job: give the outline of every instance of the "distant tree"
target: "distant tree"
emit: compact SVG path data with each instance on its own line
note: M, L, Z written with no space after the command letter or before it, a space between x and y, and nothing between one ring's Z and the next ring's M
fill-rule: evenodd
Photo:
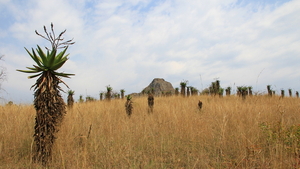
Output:
M216 80L215 85L214 92L215 96L216 94L220 94L220 81L218 80ZM223 92L223 90L221 91ZM224 93L222 93L222 94L223 94Z
M191 87L191 95L194 95L192 96L197 95L198 95L198 91L199 92L197 88L191 86L190 89Z
M90 96L87 96L86 98L86 102L96 101L96 99Z
M271 85L267 85L268 95L271 96L272 96L272 94Z
M248 92L251 97L253 95L252 90L252 86L248 86Z
M103 94L105 93L101 92L100 95L100 100L103 100Z
M112 93L111 93L113 89L109 84L107 87L106 85L107 90L106 97L108 101L110 101L112 96Z
M132 103L133 103L131 99L133 98L129 95L125 98L127 98L126 101L125 105L126 115L127 113L128 117L132 117L131 116L133 110L133 106Z
M180 84L181 88L181 94L184 98L186 93L185 89L187 85L188 81L186 79L184 82L183 80Z
M230 86L225 89L226 95L226 96L230 96L231 94L231 87Z
M179 88L177 86L175 89L175 96L178 96L179 94Z
M124 96L125 90L123 89L120 90L121 94L121 99L124 99Z
M238 93L237 91L238 96L242 96L242 99L245 100L246 98L246 96L248 92L247 89L248 91L248 87L242 86L237 86Z
M209 89L209 94L213 96L219 95L220 97L220 88L221 90L220 82L219 80L214 81L216 82L212 82L208 89ZM225 89L222 90L223 92L224 90Z
M288 89L289 93L289 96L292 97L292 89Z
M219 88L219 92L218 93L219 97L222 97L224 92L224 88Z
M187 87L186 94L188 98L190 95L190 88L192 87L188 86Z
M153 113L154 103L154 98L152 94L150 92L148 95L148 113Z
M285 94L285 92L282 88L281 93L281 98L284 98Z
M210 93L210 87L208 88L203 89L200 93L200 95L209 95Z
M81 94L79 97L79 101L80 103L84 102L83 97Z
M71 90L68 90L68 94L67 103L68 107L71 108L73 107L74 101L73 96L75 91Z
M171 91L167 91L166 94L166 96L172 96L172 92Z
M10 101L5 105L10 106L14 104L13 101Z
M119 95L118 93L114 93L113 96L115 99L118 99Z
M2 89L1 86L3 81L6 80L6 68L2 66L0 66L0 89ZM3 60L4 55L1 55L0 58L0 60L4 61Z

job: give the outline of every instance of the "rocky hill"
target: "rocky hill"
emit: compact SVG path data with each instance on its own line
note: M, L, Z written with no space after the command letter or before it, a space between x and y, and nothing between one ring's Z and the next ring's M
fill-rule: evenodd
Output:
M142 93L148 94L147 93L149 92L147 91L151 91L153 90L155 95L168 94L174 94L175 91L171 83L166 81L162 78L155 78L147 87L143 89Z

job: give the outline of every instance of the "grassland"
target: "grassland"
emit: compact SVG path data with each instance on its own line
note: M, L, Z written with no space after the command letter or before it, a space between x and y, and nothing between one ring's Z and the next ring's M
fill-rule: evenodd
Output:
M156 97L153 114L147 114L147 97L133 98L133 105L134 109L131 118L127 117L125 111L125 100L100 101L85 103L76 103L73 109L68 111L57 137L54 148L52 161L48 168L66 168L70 169L89 168L186 168L211 168L300 168L300 117L300 99L294 98L279 99L279 97L258 96L248 97L244 102L240 97L233 96L220 98L208 96L193 96L188 98L176 97ZM32 164L31 157L33 142L33 131L35 112L33 106L25 105L0 106L0 168L43 168L36 164ZM197 107L198 100L202 100L203 107L200 112Z

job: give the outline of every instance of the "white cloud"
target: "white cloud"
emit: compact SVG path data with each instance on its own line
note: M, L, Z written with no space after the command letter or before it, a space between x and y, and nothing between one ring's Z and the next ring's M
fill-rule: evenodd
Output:
M75 73L77 76L64 80L76 94L75 98L87 94L97 97L100 91L104 91L106 86L110 84L115 90L125 89L127 93L140 91L150 83L153 78L159 77L172 82L174 87L179 86L179 82L184 79L189 80L189 84L201 88L199 77L201 75L205 87L211 83L215 78L219 77L224 87L235 84L240 85L254 85L260 90L264 90L266 85L275 83L283 88L287 88L287 82L291 88L300 89L289 84L296 84L299 74L294 71L298 68L300 50L299 43L300 11L300 1L296 0L283 3L257 3L250 1L225 0L201 1L140 1L136 0L128 1L95 1L87 0L67 1L38 1L33 0L21 3L9 1L3 3L7 8L8 16L12 16L9 29L0 26L1 32L0 37L6 37L4 41L0 40L1 47L0 52L8 56L7 63L10 71L24 68L32 64L23 47L32 48L37 44L48 45L44 40L34 34L34 29L43 34L43 24L50 30L50 22L54 22L54 27L57 32L67 29L66 39L74 38L76 43L69 48L70 59L62 70L68 73ZM9 84L18 84L25 79L26 75L17 72L11 74ZM7 85L8 90L18 90L24 93L22 101L32 97L24 88L13 85ZM7 39L8 34L12 39Z

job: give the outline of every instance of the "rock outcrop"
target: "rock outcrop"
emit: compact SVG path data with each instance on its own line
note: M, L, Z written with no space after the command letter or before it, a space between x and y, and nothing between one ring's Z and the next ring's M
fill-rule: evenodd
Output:
M167 95L174 94L175 92L175 91L171 83L164 80L165 79L159 78L155 78L147 87L143 89L142 93L147 94L149 92L153 92L154 95L160 95L164 94Z

